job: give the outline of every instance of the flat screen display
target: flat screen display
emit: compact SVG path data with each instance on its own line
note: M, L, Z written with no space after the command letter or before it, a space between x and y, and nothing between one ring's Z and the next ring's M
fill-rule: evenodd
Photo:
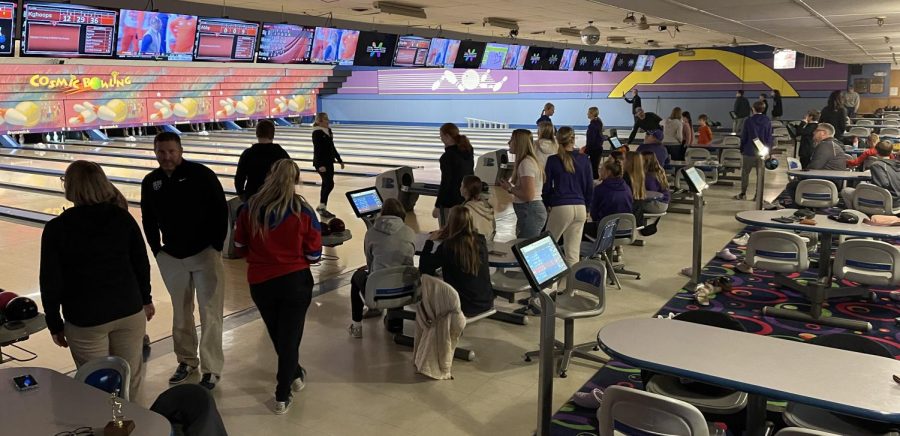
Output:
M453 68L461 42L458 40L438 38L432 38L426 61L426 66L430 67Z
M175 61L192 61L198 17L191 15L168 14L164 13L122 9L119 14L120 18L116 55L121 58L140 59L155 59Z
M17 4L12 2L0 2L0 56L10 56L13 54L14 40L13 34L16 21L16 10Z
M518 250L521 256L520 262L523 262L523 267L539 288L543 288L550 284L553 280L568 272L568 267L558 247L550 234L545 234L531 242L518 246Z
M484 42L470 41L461 41L454 66L457 68L476 69L480 67L486 45Z
M312 63L347 65L352 65L355 57L360 32L356 30L318 27L315 33L310 59Z
M427 62L431 44L431 40L419 37L411 36L401 36L398 41L393 63L395 66L408 67L425 67Z
M601 67L601 71L606 72L612 72L614 68L616 60L618 53L606 53L604 57L603 62Z
M575 49L565 49L561 58L559 69L565 71L573 71L577 57L579 51Z
M656 57L653 55L648 55L647 58L643 71L652 71L653 66L655 62Z
M283 64L302 63L309 62L310 52L315 31L314 27L307 27L290 24L264 23L262 27L262 31L257 59L258 62Z
M492 43L488 43L485 47L483 56L480 68L485 69L502 69L504 65L510 46L505 44Z
M548 48L542 47L536 47L532 46L529 50L527 57L528 58L523 69L530 70L558 70L564 53L563 49Z
M646 64L647 56L648 55L638 55L637 60L635 64L634 71L644 71L644 68Z
M505 59L503 69L523 69L526 61L527 61L527 55L529 50L529 46L510 45Z
M629 54L619 54L617 58L613 67L613 71L634 71L637 60L637 55Z
M77 5L49 3L26 3L24 7L23 35L21 49L23 55L70 57L113 57L114 51L116 26L118 15L117 11Z
M376 188L372 187L348 192L346 194L357 217L361 217L378 213L382 209L383 203L381 198Z
M605 53L599 52L580 51L577 57L573 70L576 71L600 71L604 59Z
M354 60L354 64L358 66L391 66L392 58L397 45L397 36L378 32L361 32L359 36Z
M774 51L773 69L794 69L796 65L796 51L792 50L784 49Z
M231 62L229 61L248 62L253 62L257 49L257 41L260 27L258 23L230 19L199 17L197 25L197 33L194 52L194 57L198 60Z

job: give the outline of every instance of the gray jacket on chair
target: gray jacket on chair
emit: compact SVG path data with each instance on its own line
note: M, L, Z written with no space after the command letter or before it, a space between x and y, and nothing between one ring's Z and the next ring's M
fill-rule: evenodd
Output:
M900 161L888 159L877 159L869 168L872 178L872 184L885 189L889 191L891 195L893 204L891 208L897 208L900 204Z
M400 266L413 266L415 251L415 233L399 217L391 216L382 216L377 218L372 226L365 234L364 245L366 260L370 273L384 268Z
M818 143L814 149L808 168L814 170L847 170L847 161L851 158L843 150L843 145L837 140L833 138L829 138Z

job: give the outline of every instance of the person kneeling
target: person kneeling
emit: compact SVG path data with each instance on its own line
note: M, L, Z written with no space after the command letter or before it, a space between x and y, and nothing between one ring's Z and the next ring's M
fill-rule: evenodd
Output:
M398 199L390 198L383 203L381 214L366 233L364 243L366 266L357 270L351 278L351 309L352 323L348 329L351 336L355 338L362 338L362 320L364 316L364 295L368 275L372 272L387 268L401 266L414 266L415 234L412 229L405 224L406 212ZM380 315L380 311L371 311L367 314Z

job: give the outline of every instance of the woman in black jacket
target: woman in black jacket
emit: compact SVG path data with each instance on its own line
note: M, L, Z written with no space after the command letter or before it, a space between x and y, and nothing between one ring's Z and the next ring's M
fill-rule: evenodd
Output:
M312 141L314 148L313 164L322 179L322 185L320 195L320 203L315 209L322 217L330 218L335 216L327 210L327 204L328 198L335 186L334 179L334 162L340 163L341 169L346 168L334 144L332 131L329 125L329 119L327 113L321 112L316 115L313 125Z
M69 348L77 367L98 357L117 356L127 361L131 369L130 398L136 397L143 378L142 347L147 323L156 312L151 298L150 269L144 238L138 224L128 211L121 193L111 184L100 166L89 161L74 161L67 169L63 178L65 195L74 205L46 224L42 236L40 272L40 291L48 327L55 345Z
M833 126L835 131L834 138L840 141L843 137L844 132L846 131L847 119L846 111L843 105L842 96L842 91L837 90L832 92L829 97L827 106L822 109L819 119L819 123L828 123Z
M450 208L457 205L463 204L465 200L462 196L459 189L465 176L474 174L474 159L473 148L467 137L460 134L459 128L454 123L446 123L440 127L440 138L445 146L445 150L440 159L441 178L433 216L439 220L439 225L444 226Z
M590 121L586 134L587 138L585 149L586 154L589 156L594 180L599 180L599 166L602 156L604 135L603 137L603 123L599 116L599 109L596 107L590 107L587 112L587 116Z
M475 230L470 210L460 204L450 209L447 225L432 235L431 239L442 241L429 261L421 263L420 268L423 273L434 275L439 267L443 280L454 288L459 295L463 314L468 317L483 313L493 308L493 294L490 277L487 245L485 237Z
M781 94L779 90L773 90L773 103L774 101L772 112L772 119L780 119L783 115L783 107Z

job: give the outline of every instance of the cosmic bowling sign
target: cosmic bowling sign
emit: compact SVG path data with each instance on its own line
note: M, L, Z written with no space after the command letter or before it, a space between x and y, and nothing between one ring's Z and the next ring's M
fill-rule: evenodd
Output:
M103 128L114 128L183 123L267 118L273 116L292 116L311 115L316 111L316 92L332 73L331 69L311 69L208 67L136 67L124 65L3 65L4 80L0 85L0 134L10 134Z

